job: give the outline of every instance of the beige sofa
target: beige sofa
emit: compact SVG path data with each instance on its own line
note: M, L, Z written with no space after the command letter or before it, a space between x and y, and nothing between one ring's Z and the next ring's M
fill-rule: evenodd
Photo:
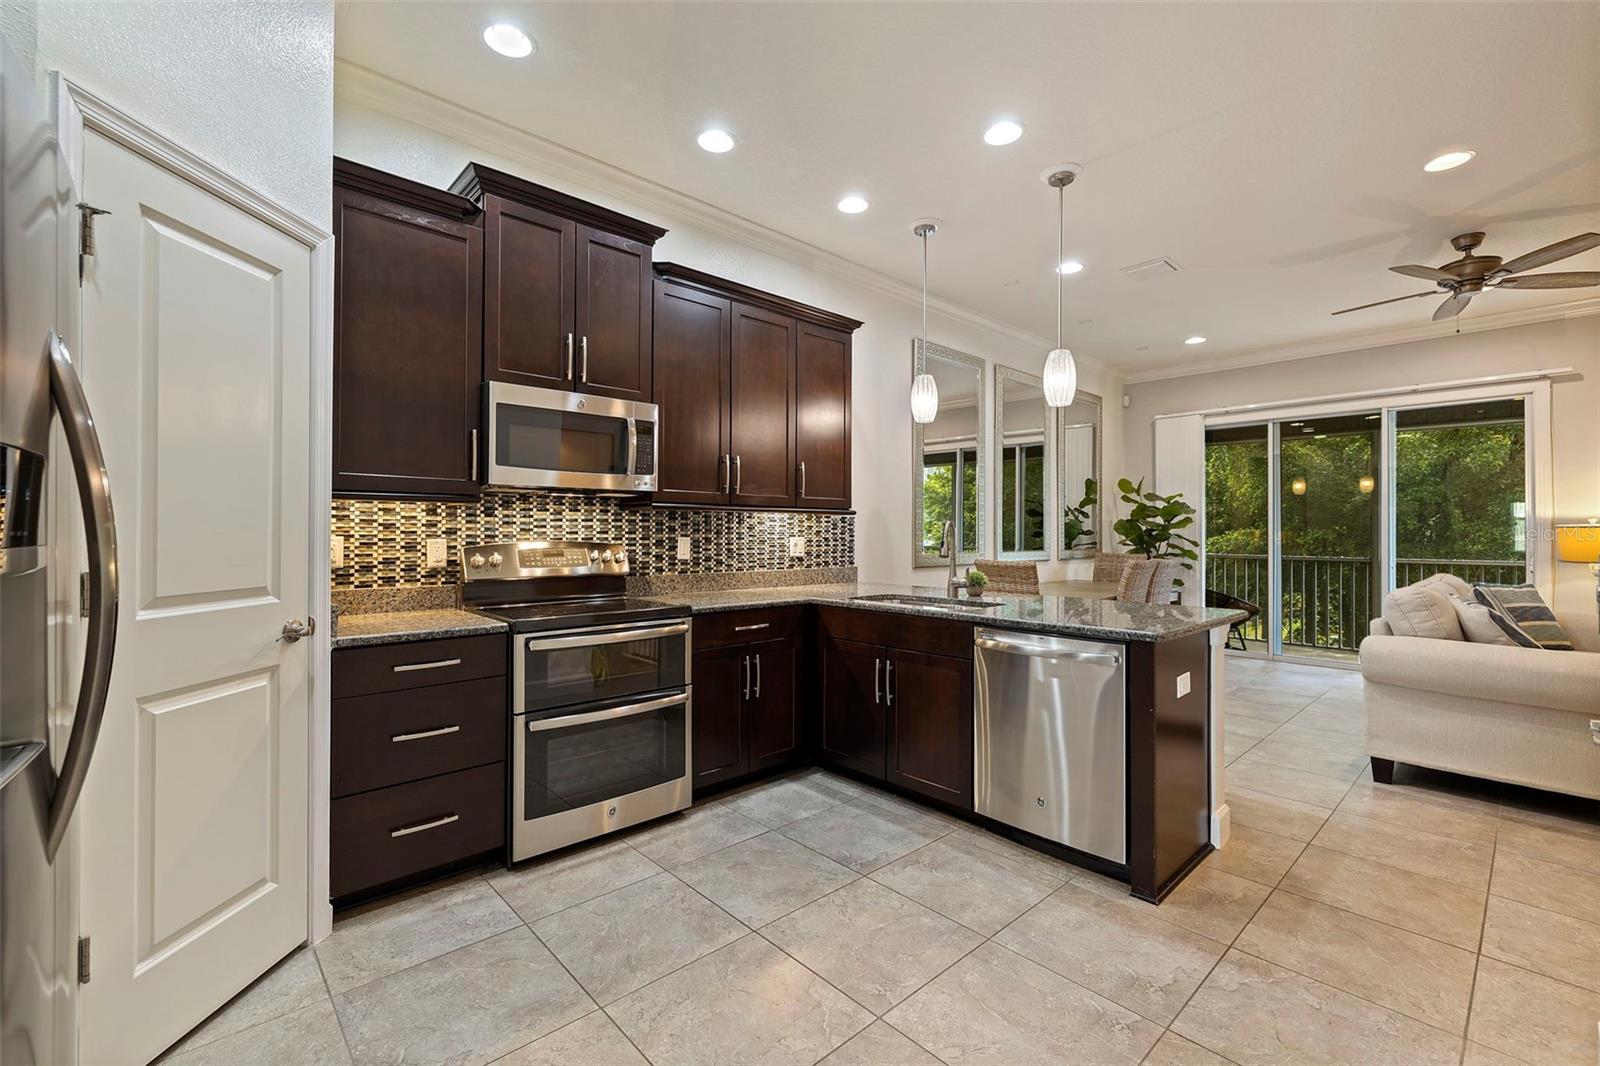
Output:
M1375 620L1360 648L1368 751L1375 781L1389 783L1396 761L1585 797L1600 798L1600 652L1600 634L1594 614L1559 616L1577 650L1558 651L1489 645L1458 640L1397 636L1383 619Z

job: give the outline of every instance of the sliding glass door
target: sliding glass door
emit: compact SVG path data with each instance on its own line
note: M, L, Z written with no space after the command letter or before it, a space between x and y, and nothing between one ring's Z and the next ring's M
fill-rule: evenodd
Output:
M1526 403L1520 398L1307 413L1304 417L1209 427L1206 436L1205 552L1208 589L1249 603L1260 611L1234 639L1234 649L1285 658L1352 663L1386 592L1434 573L1451 572L1470 582L1509 584L1527 581L1531 484Z

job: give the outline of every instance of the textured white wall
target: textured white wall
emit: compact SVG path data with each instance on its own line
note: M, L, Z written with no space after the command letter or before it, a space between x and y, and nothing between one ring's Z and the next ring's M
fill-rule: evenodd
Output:
M1600 513L1600 316L1587 316L1497 330L1441 337L1379 348L1126 385L1132 406L1126 411L1123 451L1131 477L1150 473L1154 415L1470 378L1567 365L1576 369L1575 376L1555 381L1552 388L1552 455L1556 520L1571 521ZM1556 606L1563 611L1594 613L1594 583L1583 566L1556 564Z
M931 583L939 580L938 571L912 567L910 377L912 340L920 331L920 304L860 288L829 270L786 258L700 228L651 208L640 208L565 178L544 174L535 159L500 156L342 96L335 101L334 142L337 155L441 187L452 181L468 161L480 161L663 225L670 231L656 247L656 260L681 263L862 320L866 324L855 334L853 373L853 498L857 513L857 562L864 580ZM929 340L1036 374L1041 371L1046 350L933 313ZM1107 397L1107 435L1114 451L1121 438L1119 389L1103 369L1086 363L1081 373L1083 387ZM920 253L906 219L905 254L913 264ZM992 375L987 375L985 403L992 403ZM937 291L938 246L933 247L933 274ZM1047 278L1041 282L1040 299L1051 299ZM1116 469L1108 459L1108 475Z
M333 8L331 0L194 0L190 2L147 2L143 0L52 0L28 10L7 11L3 22L8 31L35 30L35 68L42 74L54 69L311 222L328 229L331 218Z

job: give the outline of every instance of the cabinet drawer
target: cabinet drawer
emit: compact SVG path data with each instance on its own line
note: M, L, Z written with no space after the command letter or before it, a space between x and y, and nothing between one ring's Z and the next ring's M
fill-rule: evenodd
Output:
M505 679L494 677L470 681L339 699L332 703L331 795L338 797L506 759L507 713Z
M818 607L818 633L834 639L881 645L887 648L949 656L968 660L972 659L974 625L970 622L857 608Z
M505 764L497 763L334 800L331 805L330 893L337 899L505 846Z
M507 643L505 635L488 635L335 650L333 657L332 697L337 698L400 690L494 676L502 676L506 673Z
M698 649L779 639L800 635L802 628L804 608L799 606L771 607L695 615L693 623L694 649Z

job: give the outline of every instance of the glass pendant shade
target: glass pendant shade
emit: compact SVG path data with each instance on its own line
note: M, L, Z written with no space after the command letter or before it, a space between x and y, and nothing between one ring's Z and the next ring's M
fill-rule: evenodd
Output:
M1043 369L1043 390L1047 405L1051 407L1069 407L1074 401L1077 389L1077 370L1073 353L1067 348L1057 348L1049 353Z
M921 424L933 423L938 414L939 398L936 380L931 374L925 372L915 375L911 390L911 409L914 422Z

